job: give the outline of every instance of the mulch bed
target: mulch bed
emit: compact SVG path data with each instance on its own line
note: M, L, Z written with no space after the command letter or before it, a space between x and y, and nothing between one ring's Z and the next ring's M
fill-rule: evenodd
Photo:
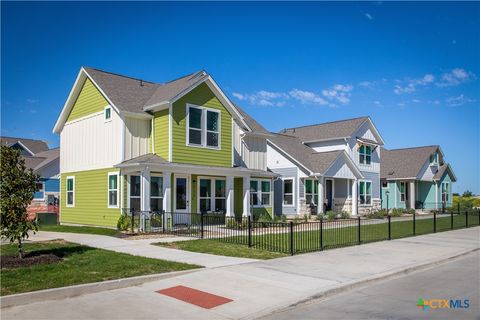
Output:
M13 269L23 267L28 267L33 265L46 264L57 263L64 260L56 255L51 253L47 254L35 254L27 253L22 260L16 255L9 255L1 256L1 269Z

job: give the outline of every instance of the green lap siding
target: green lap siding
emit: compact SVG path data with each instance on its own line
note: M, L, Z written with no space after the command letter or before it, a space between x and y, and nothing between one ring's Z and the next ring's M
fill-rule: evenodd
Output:
M165 109L157 112L154 115L154 149L156 154L165 159L168 160L169 156L169 110Z
M87 78L84 83L82 88L72 109L67 119L67 122L84 117L88 115L102 111L109 103L97 89L93 83Z
M120 215L120 208L108 208L108 172L118 172L118 169L111 168L68 173L62 173L61 178L61 210L60 219L61 223L69 223L91 225L100 226L115 227ZM74 188L75 192L74 201L75 207L66 207L66 178L69 176L75 176L75 181ZM120 189L120 181L118 181L119 185L118 191ZM118 203L122 202L121 196Z
M205 83L200 85L173 104L172 129L172 161L175 162L224 167L232 167L232 118L227 110ZM187 103L210 108L220 110L221 114L220 119L220 140L221 148L218 150L206 148L186 146L186 107Z

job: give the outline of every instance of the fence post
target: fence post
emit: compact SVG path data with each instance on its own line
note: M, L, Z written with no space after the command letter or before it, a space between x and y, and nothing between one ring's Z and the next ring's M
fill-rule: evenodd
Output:
M433 214L433 232L436 233L436 211L434 211Z
M204 217L203 212L200 213L201 219L201 237L203 240L204 236Z
M457 205L457 211L459 215L460 213L460 202L458 202Z
M358 244L361 244L361 220L359 215L357 221L358 219Z
M451 229L453 230L454 229L453 218L453 209L450 213L451 217Z
M388 217L388 240L391 240L391 217L390 215L386 216Z
M413 216L413 236L417 235L416 234L416 214L414 211Z
M248 235L248 247L252 247L252 237L251 233L252 229L251 216L247 216Z
M293 228L294 226L293 221L290 221L289 229L290 239L290 255L293 256L294 254L294 245L293 232Z
M321 216L320 219L320 250L323 250L323 216Z
M466 216L466 220L465 218L466 224L466 228L468 228L468 208L465 212Z

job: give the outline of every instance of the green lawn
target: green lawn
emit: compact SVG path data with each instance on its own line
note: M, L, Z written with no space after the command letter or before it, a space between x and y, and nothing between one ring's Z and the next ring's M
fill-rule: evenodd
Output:
M111 236L117 236L121 233L114 229L104 228L98 227L78 226L56 225L39 225L39 231L65 232L70 233L76 233L91 234Z
M264 259L276 258L290 253L290 236L288 232L282 233L268 233L268 230L260 231L254 229L251 239L252 248L248 248L248 239L247 235L232 236L214 240L196 240L177 242L170 244L157 244L190 251L230 256ZM323 234L321 239L318 224L296 225L293 240L294 253L298 253L316 251L320 250L322 244L324 249L355 245L359 243L358 223L355 219L347 222L324 222ZM381 220L370 220L362 220L360 232L360 243L388 240L388 226L387 219ZM391 220L391 238L396 239L413 236L413 220L411 216L405 220L399 221ZM415 235L434 233L433 218L423 219L417 215L415 226ZM451 230L451 215L443 215L436 218L436 232ZM466 223L465 214L459 215L454 214L453 219L453 229L464 228ZM469 215L469 226L479 225L479 219L478 215ZM288 227L284 227L283 231L288 231Z
M61 240L25 244L26 252L51 253L63 257L63 261L58 263L38 265L13 269L1 269L1 283L0 292L2 296L18 293L74 285L144 275L199 268L199 266L129 255L66 242ZM1 245L1 256L16 254L16 246L11 244Z
M188 251L218 255L237 257L256 259L270 259L287 256L287 254L283 253L253 248L240 244L222 242L218 240L201 239L197 240L181 241L170 243L155 243L155 245L184 250Z

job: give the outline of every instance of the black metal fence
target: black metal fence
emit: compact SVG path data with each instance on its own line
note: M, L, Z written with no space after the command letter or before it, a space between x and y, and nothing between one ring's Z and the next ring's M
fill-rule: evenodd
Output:
M427 214L414 214L398 217L387 216L383 218L371 219L361 217L353 218L328 220L320 217L317 221L299 222L269 222L255 221L250 217L235 218L226 216L222 213L210 213L206 214L194 213L130 211L129 220L138 221L139 230L149 233L158 232L202 239L211 239L276 252L291 254L303 253L378 241L395 239L480 225L480 210L473 209L458 212L452 210Z

